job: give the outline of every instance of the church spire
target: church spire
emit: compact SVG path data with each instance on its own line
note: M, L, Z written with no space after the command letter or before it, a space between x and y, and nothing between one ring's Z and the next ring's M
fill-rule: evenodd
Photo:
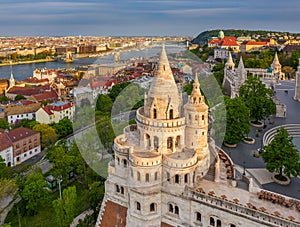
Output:
M172 111L172 118L179 117L180 113L181 105L181 98L175 81L173 75L169 62L164 45L163 45L159 60L157 73L154 77L148 93L145 97L145 112L146 116L151 117L152 115L157 117L157 119L168 119L168 112ZM157 114L150 114L154 111Z
M229 69L234 69L235 64L234 64L231 53L230 51L228 57L226 64L226 67Z
M244 65L243 60L241 55L238 67L238 69L244 69Z
M9 83L9 87L11 87L15 86L15 81L12 71L12 64L11 67L11 73Z
M200 91L200 86L197 73L196 72L195 77L193 85L193 89L191 95L191 97L202 97L201 90Z

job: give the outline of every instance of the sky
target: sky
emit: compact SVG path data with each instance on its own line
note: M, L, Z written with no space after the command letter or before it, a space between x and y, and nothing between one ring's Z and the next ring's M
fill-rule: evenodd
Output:
M211 0L207 1L197 0L104 0L58 0L54 1L44 0L40 1L32 0L0 0L0 36L53 36L82 35L113 36L185 35L191 36L195 36L203 31L213 29L241 29L260 30L283 31L300 33L300 25L299 21L300 13L300 0L290 0L286 1L278 0L253 0L249 1L225 0Z

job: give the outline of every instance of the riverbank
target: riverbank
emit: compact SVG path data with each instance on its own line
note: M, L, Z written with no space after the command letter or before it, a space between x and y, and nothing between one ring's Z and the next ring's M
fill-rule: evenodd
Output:
M36 60L24 61L13 62L11 61L3 63L0 63L0 66L6 66L15 65L30 64L36 63L51 62L55 61L55 59L49 58L47 59L40 59Z

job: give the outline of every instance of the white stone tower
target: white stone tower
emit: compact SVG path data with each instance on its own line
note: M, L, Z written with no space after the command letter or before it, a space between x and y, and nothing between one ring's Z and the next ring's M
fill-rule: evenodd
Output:
M157 73L145 98L144 106L138 109L136 115L136 125L131 125L124 128L124 133L114 139L114 150L115 158L109 165L108 177L105 186L106 190L105 199L127 207L126 226L134 227L151 226L161 226L161 217L167 212L172 212L177 216L179 211L179 204L166 204L165 200L170 201L173 195L181 196L186 187L194 187L195 180L204 177L208 170L210 163L209 159L208 130L208 107L203 96L200 91L200 87L197 76L195 80L193 90L188 99L188 103L183 107L182 100L173 76L165 50L163 45Z
M298 66L296 74L295 90L295 92L294 99L298 101L300 101L300 58L298 59L299 61Z
M247 78L247 72L244 66L243 60L241 55L238 67L235 71L235 76L233 78L234 80L232 85L231 94L231 98L237 97L239 94L239 90L242 85L243 85Z

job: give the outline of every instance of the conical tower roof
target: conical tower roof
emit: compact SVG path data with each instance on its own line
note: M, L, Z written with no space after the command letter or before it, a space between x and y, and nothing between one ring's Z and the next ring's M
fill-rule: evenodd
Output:
M244 65L242 56L241 55L238 67L238 69L244 69Z
M163 44L157 73L156 75L153 79L153 81L150 87L148 95L150 97L167 100L170 96L175 97L179 97L179 93L172 72L167 56L165 49L165 47Z
M277 52L275 52L275 56L273 62L272 63L272 67L274 70L275 66L280 66L281 65L278 58Z
M234 66L234 64L231 53L230 51L228 57L226 64L228 66Z
M196 97L202 96L200 88L200 84L199 82L197 72L194 79L192 94L191 92L191 95L193 97L197 96Z

